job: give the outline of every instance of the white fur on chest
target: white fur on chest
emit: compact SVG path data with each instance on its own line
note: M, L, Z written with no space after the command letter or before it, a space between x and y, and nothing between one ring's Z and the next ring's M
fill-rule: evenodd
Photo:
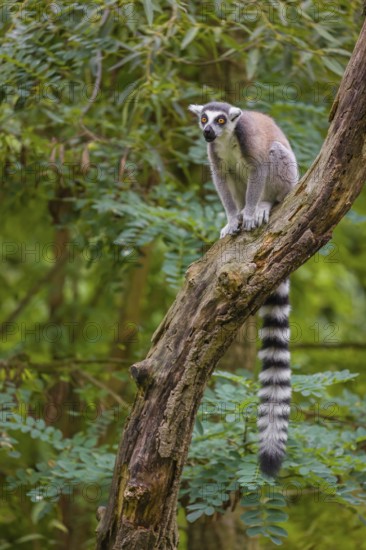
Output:
M245 197L248 174L248 167L242 155L238 141L234 135L228 136L223 135L215 140L214 144L215 152L219 160L221 176L227 185L238 208L241 211L245 204Z
M238 141L234 135L228 136L223 135L216 139L214 145L215 151L221 162L226 169L237 175L243 175L243 171L246 167L246 163L242 155Z

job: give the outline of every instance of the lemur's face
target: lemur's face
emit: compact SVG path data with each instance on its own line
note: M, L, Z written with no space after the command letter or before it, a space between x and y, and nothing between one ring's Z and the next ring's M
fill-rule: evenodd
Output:
M241 112L239 108L228 106L227 110L210 109L209 105L204 106L196 105L192 105L188 108L197 115L199 119L199 125L203 132L203 136L207 142L211 142L223 135L232 133L234 129Z
M206 110L204 110L201 115L199 121L200 126L203 132L203 136L207 142L211 142L222 135L226 131L228 130L228 121L227 114L221 112Z

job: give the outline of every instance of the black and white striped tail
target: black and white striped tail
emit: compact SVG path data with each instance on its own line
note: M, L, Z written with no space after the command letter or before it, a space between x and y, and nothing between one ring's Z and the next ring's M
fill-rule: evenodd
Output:
M258 356L262 361L262 371L260 375L261 388L259 392L260 402L258 417L258 428L260 433L259 458L262 472L273 477L279 472L286 451L287 433L290 410L291 388L291 380L289 342L290 331L289 326L289 279L286 279L267 299L260 310L260 314L263 318L263 328L259 331L263 346Z

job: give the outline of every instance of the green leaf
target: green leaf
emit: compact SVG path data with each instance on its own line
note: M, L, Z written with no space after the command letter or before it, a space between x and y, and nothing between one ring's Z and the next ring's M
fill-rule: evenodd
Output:
M181 44L181 48L182 50L194 39L198 32L199 28L197 25L196 27L192 27L188 30L183 39Z
M286 537L288 536L288 532L286 530L279 526L275 525L269 525L271 526L267 526L267 531L271 533L272 534L282 537Z
M325 66L334 73L342 77L344 73L344 69L340 63L334 59L329 58L329 57L324 56L323 55L322 60Z
M328 43L329 42L338 43L338 40L322 26L318 24L315 24L314 27L319 35L326 39Z
M280 522L287 521L288 517L288 514L282 511L283 510L273 509L267 509L266 507L267 517L268 521L275 522Z
M153 5L151 1L152 0L142 0L144 8L148 23L151 26L153 22Z
M33 534L26 535L16 540L17 543L20 544L36 540L40 540L45 538L44 536L40 534L35 533Z
M258 515L259 516L247 517L245 520L246 525L257 526L262 524L263 523L261 517ZM243 519L242 515L241 518Z
M199 518L203 515L204 515L204 510L202 509L200 509L190 513L186 516L186 520L191 523L198 519Z
M275 537L270 535L270 538L273 543L277 545L282 545L282 541L279 539Z
M50 526L55 528L65 533L68 533L68 530L66 526L60 521L56 519L52 519L50 523Z
M198 417L196 417L195 425L197 430L200 435L203 435L204 433L204 428L202 424L202 423Z
M266 505L268 505L272 507L285 507L287 504L285 499L279 498L274 498L267 501Z
M251 493L247 494L241 498L240 502L242 506L251 506L258 505L260 501L260 494L258 493Z
M42 502L37 502L34 506L31 513L31 517L33 524L37 524L39 520L43 517L44 513L44 512L49 506L49 504L45 501L40 501Z
M257 536L261 534L265 534L265 531L263 527L257 526L255 527L251 527L247 529L246 530L246 534L250 537L252 537Z
M246 64L246 71L248 80L251 80L255 74L258 64L260 52L259 49L252 49L248 54Z

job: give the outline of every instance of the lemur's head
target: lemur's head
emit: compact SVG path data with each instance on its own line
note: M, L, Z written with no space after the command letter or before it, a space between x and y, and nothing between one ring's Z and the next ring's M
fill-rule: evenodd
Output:
M207 142L211 142L225 133L231 133L235 127L238 118L242 113L241 109L224 102L212 102L205 105L190 105L189 110L197 115L199 119L199 124L203 132L204 137Z

